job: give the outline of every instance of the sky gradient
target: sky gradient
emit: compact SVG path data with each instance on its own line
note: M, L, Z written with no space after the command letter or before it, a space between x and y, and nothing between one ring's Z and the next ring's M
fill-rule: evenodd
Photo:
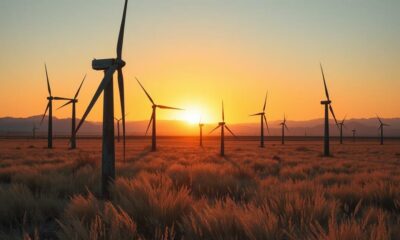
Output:
M215 122L220 120L221 99L225 101L227 123L255 122L260 120L247 115L261 110L265 93L268 89L267 117L272 120L281 119L285 112L290 120L303 120L323 117L323 107L319 102L324 99L324 90L318 62L322 62L335 111L338 117L373 117L377 113L384 117L400 117L400 85L400 0L341 0L335 1L319 0L150 0L130 0L128 8L123 57L127 64L124 69L127 119L131 121L150 119L151 105L133 77L138 77L157 103L189 109L189 113L179 113L172 111L157 111L159 119L179 119L202 113L205 122ZM0 28L1 32L0 57L0 117L7 116L23 117L44 114L47 93L44 66L47 62L53 96L72 97L77 89L84 74L87 73L87 79L81 91L77 108L77 118L82 115L104 75L91 69L91 59L114 57L118 32L122 14L123 0L1 0L0 5ZM102 97L87 119L98 121L102 120ZM72 111L68 108L53 112L56 117L70 117ZM118 95L116 91L116 117L120 116Z

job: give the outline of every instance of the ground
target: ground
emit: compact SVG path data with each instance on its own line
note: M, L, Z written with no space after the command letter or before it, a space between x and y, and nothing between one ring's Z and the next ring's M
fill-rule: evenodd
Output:
M214 138L205 139L203 148L198 147L198 138L162 138L158 143L158 152L150 152L150 139L128 139L126 159L122 160L121 143L117 143L116 181L112 187L111 200L106 202L100 198L101 141L97 139L80 139L77 150L67 150L67 140L61 139L55 140L53 150L45 149L45 140L0 140L0 239L19 239L23 237L35 239L400 239L400 141L392 140L382 146L375 140L346 141L344 145L332 142L332 157L321 157L322 145L320 141L289 141L285 146L276 141L267 141L265 148L259 148L257 141L229 139L226 143L226 157L218 157L219 141Z

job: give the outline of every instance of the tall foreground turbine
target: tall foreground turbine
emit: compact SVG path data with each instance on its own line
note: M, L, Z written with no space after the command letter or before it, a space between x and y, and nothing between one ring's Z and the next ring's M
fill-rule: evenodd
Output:
M122 117L123 139L123 156L125 160L125 111L124 88L124 81L122 69L126 64L122 59L122 53L126 15L128 0L125 0L123 14L118 39L116 52L117 57L114 59L94 59L92 62L92 69L100 71L104 71L104 77L94 95L81 120L76 129L75 134L77 133L102 92L104 92L103 97L103 127L102 134L103 132L102 141L102 194L104 198L109 199L110 195L109 188L111 183L115 178L115 153L114 130L114 106L113 83L113 75L117 70L118 76L118 82Z
M85 80L86 76L87 75L85 75L74 97L75 98L69 99L69 101L57 109L60 109L70 104L72 104L72 115L71 122L72 120L71 127L71 139L70 141L71 145L71 149L75 149L76 147L76 136L75 132L76 124L76 104L78 101L77 97L78 97L80 90Z
M47 105L44 113L41 120L40 125L43 123L44 118L46 115L47 111L49 112L48 121L48 147L50 150L53 146L53 132L52 134L53 128L52 122L53 110L53 100L68 100L67 98L57 97L52 96L52 95L48 73L46 64L45 63L45 68L47 83L47 85L49 96L47 97L48 103Z
M379 116L377 114L377 117L380 123L380 125L378 129L380 130L380 144L383 145L384 143L384 127L386 126L390 126L390 125L383 123Z
M329 111L330 111L335 121L337 127L338 124L333 109L331 105L331 101L330 99L328 90L325 78L324 73L322 66L322 64L320 64L321 71L323 79L326 97L328 99L321 101L322 106L323 104L325 108L325 122L324 141L324 156L330 156L330 151L329 132Z
M281 125L282 131L281 144L284 145L285 143L285 129L288 130L289 130L286 123L286 116L284 115L283 123L282 121L279 125Z
M223 156L225 155L225 151L224 146L226 145L224 144L225 138L224 133L224 129L228 130L234 137L235 135L229 128L226 124L225 122L224 113L224 104L222 100L222 122L219 122L218 126L211 131L210 131L209 135L210 134L219 128L221 128L220 143L220 155Z
M266 112L265 114L267 99L268 95L268 91L266 94L264 103L262 112L256 113L249 116L260 116L260 147L263 148L264 146L264 120L267 128L268 133L269 132L268 121L267 123Z
M152 124L152 151L156 151L156 110L157 108L164 109L180 110L184 110L184 109L172 107L161 105L156 104L153 100L149 94L145 89L138 79L136 77L136 79L140 86L143 90L148 98L152 104L152 113L145 135L147 135L149 129L151 124Z

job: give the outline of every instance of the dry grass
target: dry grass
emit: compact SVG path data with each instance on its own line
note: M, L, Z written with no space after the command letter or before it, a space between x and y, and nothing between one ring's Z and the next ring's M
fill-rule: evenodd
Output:
M332 146L335 156L326 159L320 156L321 144L316 142L288 142L286 146L268 142L265 149L258 148L256 142L227 142L227 158L217 156L218 143L213 140L205 141L206 149L199 148L195 139L171 139L160 141L159 152L149 153L147 140L129 140L128 145L127 162L117 161L117 178L112 188L112 201L104 201L99 198L100 180L100 145L98 140L79 141L81 150L67 150L65 141L57 140L55 146L66 146L50 150L44 149L45 143L41 141L2 141L0 147L0 239L230 239L324 239L328 240L365 239L400 239L400 193L399 142L393 141L384 146L380 146L373 142L353 143ZM121 146L118 145L118 160Z

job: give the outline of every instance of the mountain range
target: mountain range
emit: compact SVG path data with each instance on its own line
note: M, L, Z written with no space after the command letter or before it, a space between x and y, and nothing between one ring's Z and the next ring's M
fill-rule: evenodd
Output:
M9 136L31 136L34 123L38 128L36 135L45 136L47 132L47 117L40 127L41 116L32 116L25 118L20 118L6 117L0 118L0 136L4 137ZM157 134L167 136L185 136L198 135L198 125L176 120L157 120ZM344 136L352 136L351 130L356 128L357 136L374 137L379 136L379 121L375 118L362 119L350 119L345 121ZM296 121L286 121L289 128L286 134L290 136L319 136L323 135L323 119L312 119L314 120ZM230 124L228 125L236 135L248 136L259 135L259 123L240 123L238 124ZM71 129L71 119L62 119L54 117L53 122L53 133L58 136L69 136ZM147 127L148 121L126 121L127 135L143 136ZM82 136L98 136L101 134L102 126L101 122L93 122L87 121L82 127L79 133ZM400 137L400 118L388 118L381 120L391 126L385 128L385 136L392 137ZM270 121L269 124L270 135L277 136L281 134L280 121ZM333 119L330 122L330 129L332 136L336 136L340 133L335 125ZM205 124L205 131L206 133L216 126L216 123ZM220 134L217 130L214 134Z

